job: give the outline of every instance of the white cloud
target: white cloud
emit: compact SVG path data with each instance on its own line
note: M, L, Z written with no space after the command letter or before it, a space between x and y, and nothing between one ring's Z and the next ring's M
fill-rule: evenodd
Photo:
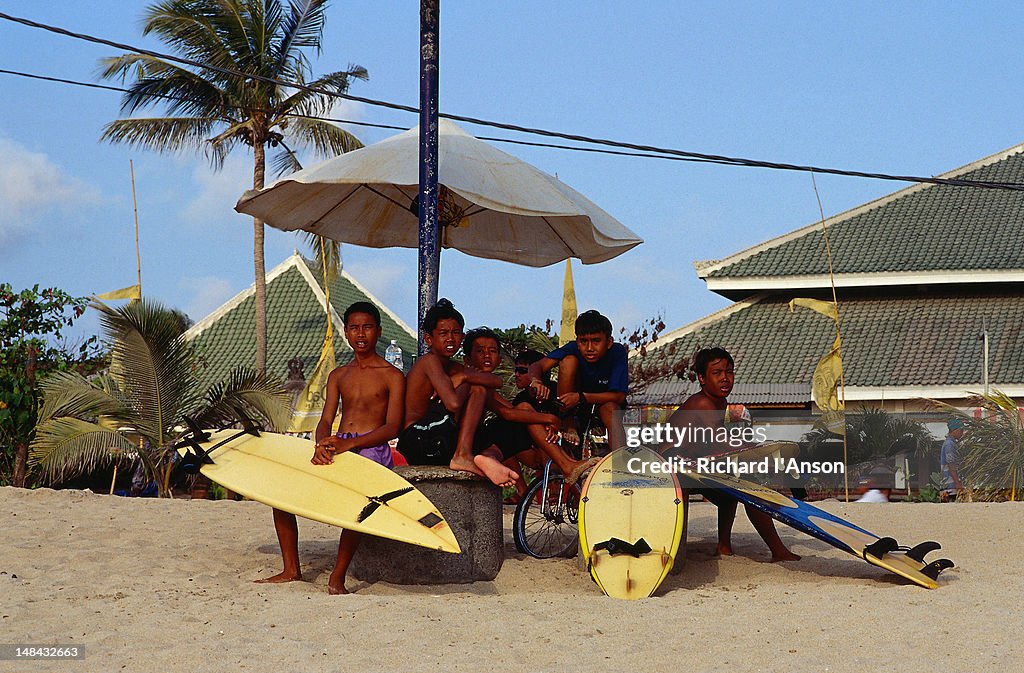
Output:
M201 276L180 279L179 286L184 290L193 294L184 310L192 320L198 322L237 293L228 279L213 276Z
M33 151L18 143L0 136L0 201L3 205L3 214L0 218L0 243L6 243L20 235L30 232L43 217L52 211L69 212L79 207L97 204L101 199L99 191L96 187L68 174L45 154Z
M227 158L221 170L215 171L206 161L197 161L192 172L195 197L184 206L182 215L187 225L223 224L233 218L241 217L233 208L241 194L252 187L253 166L251 158L242 152Z
M344 264L344 270L384 303L388 304L395 299L403 276L406 272L406 268L402 265L377 261L372 262L360 261Z

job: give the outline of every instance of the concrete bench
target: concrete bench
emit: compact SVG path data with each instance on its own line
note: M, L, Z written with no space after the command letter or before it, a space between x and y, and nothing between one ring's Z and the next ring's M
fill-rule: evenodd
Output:
M460 555L445 553L374 536L365 535L353 558L349 571L351 577L368 582L382 581L400 584L443 584L493 580L501 568L504 555L501 491L487 480L472 474L435 466L400 466L394 470L415 486L435 504L450 526L462 550Z

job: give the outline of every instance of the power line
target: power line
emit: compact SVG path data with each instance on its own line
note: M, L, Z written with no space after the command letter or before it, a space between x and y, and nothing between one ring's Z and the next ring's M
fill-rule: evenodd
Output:
M699 159L661 155L648 153L620 151L601 148L595 148L526 141L507 138L484 136L476 136L482 140L526 146L622 156L703 163L708 163ZM74 86L124 93L132 92L127 88L24 72L5 69L0 69L0 74L15 76ZM406 127L396 125L375 123L339 118L292 113L286 116L291 117L393 130L406 131ZM184 102L187 99L167 94L154 94L150 97ZM241 106L226 106L235 109L241 109Z
M665 148L541 129L440 112L439 116L457 121L529 134L637 151L653 158L680 158L684 160L729 165L815 173L885 180L1020 191L1024 191L1024 184L889 174L767 161ZM243 79L263 82L395 110L418 114L419 108L350 94L324 90L293 82L287 82L195 61L81 33L0 12L1 19L76 39L108 46ZM535 142L534 146L553 147ZM563 147L562 149L584 149Z

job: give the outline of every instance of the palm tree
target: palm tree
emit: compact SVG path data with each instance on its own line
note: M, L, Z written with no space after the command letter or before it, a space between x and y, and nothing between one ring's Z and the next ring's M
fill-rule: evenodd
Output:
M169 494L172 450L186 415L208 429L237 419L238 411L263 418L273 427L285 427L289 416L289 396L280 382L242 366L232 371L227 379L201 392L197 373L198 361L192 345L185 340L179 314L146 299L115 309L96 302L106 339L112 344L110 372L91 380L71 372L53 374L41 384L44 400L30 453L29 462L39 467L44 480L59 482L116 461L119 455L138 455L149 479L158 482L162 496Z
M102 78L134 81L122 101L122 113L129 115L148 106L164 103L169 117L119 119L106 126L100 139L167 152L204 149L215 169L219 169L230 151L242 143L252 148L254 158L253 189L261 189L265 183L267 145L281 150L274 163L280 172L296 167L295 148L303 144L321 155L336 155L362 146L356 138L336 125L315 118L328 112L334 99L331 94L345 92L353 78L368 79L367 70L357 65L310 80L311 69L306 50L319 54L327 0L289 0L286 10L281 0L164 0L146 9L143 34L156 36L181 57L212 66L264 78L306 85L318 93L202 68L191 68L150 55L126 54L101 60ZM254 218L254 250L257 372L266 370L266 293L263 221Z
M970 405L980 408L981 412L977 418L949 405L940 403L941 408L964 421L965 429L959 448L959 472L972 486L990 490L993 495L1007 489L1014 492L1013 498L1017 500L1017 494L1024 485L1020 480L1024 463L1024 419L1016 401L1004 392L994 389L988 393L979 395L971 400Z
M847 414L845 419L848 460L850 465L879 460L905 452L919 454L930 448L934 438L920 422L902 416L891 414L877 408L862 407L859 414ZM803 437L812 453L820 452L827 441L841 441L841 436L831 432L820 423Z

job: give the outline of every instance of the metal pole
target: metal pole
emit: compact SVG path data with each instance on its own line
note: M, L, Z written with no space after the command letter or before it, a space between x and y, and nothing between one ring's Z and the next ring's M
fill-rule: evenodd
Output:
M985 396L989 394L989 337L987 327L987 320L983 317L983 328L981 336L983 348L983 387Z
M418 210L419 221L418 242L418 279L419 283L418 314L419 354L426 352L422 328L425 312L437 302L438 280L441 244L438 211L438 81L439 45L439 0L421 0L420 9L421 49L420 87L419 156L420 160Z

